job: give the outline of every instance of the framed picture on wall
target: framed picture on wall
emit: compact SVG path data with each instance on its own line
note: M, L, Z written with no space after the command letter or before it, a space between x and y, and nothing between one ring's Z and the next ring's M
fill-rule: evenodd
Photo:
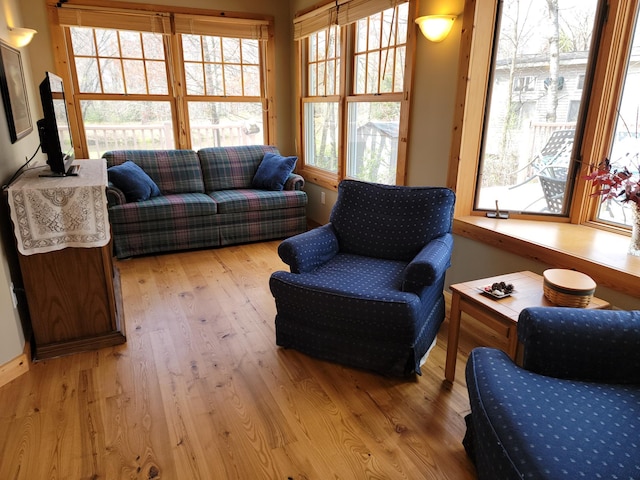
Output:
M5 110L11 141L13 143L27 135L33 130L28 100L20 51L13 48L3 42L0 42L0 90Z

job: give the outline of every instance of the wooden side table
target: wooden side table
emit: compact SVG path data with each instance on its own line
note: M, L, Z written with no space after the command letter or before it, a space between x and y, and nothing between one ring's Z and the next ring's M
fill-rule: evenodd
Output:
M485 325L507 338L508 344L506 352L515 361L518 346L517 335L517 323L520 312L527 307L542 306L556 306L548 301L543 295L543 277L529 271L513 273L451 285L452 296L445 373L445 379L454 382L458 347L461 313L465 312ZM513 284L516 291L510 296L500 299L495 299L479 291L484 287L500 281ZM602 299L594 297L586 308L593 309L605 309L610 308L610 304Z

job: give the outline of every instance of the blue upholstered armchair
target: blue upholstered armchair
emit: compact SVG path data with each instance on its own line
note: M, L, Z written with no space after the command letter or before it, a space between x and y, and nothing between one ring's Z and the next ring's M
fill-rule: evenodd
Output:
M467 364L466 375L472 413L467 416L467 434L463 443L477 466L479 480L526 479L640 479L640 311L591 310L567 308L529 308L521 313L518 324L518 336L524 347L523 367L519 367L503 352L488 348L477 348L472 351Z
M453 240L451 233L455 195L448 188L387 186L344 179L339 185L338 198L330 217L330 223L283 241L278 249L280 257L290 268L290 272L280 271L271 275L270 287L276 303L276 343L283 347L292 348L315 357L388 375L405 376L420 372L421 361L434 341L444 316L444 277L450 262Z

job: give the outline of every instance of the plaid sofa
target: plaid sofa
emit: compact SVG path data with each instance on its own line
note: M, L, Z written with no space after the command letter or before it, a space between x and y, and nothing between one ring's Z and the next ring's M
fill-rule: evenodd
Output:
M139 165L157 184L162 195L138 202L127 202L123 193L110 183L107 192L115 256L119 258L179 250L220 246L288 237L305 231L307 227L306 214L307 194L303 191L304 179L295 173L290 175L282 192L251 189L251 181L265 153L279 153L274 146L206 147L196 152L192 150L124 150L107 152L103 155L109 168L129 160Z

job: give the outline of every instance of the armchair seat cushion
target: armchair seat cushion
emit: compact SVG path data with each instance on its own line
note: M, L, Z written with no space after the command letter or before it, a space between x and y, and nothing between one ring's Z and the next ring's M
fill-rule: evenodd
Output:
M420 298L415 294L401 291L402 275L406 262L369 258L351 254L337 254L334 258L311 273L304 275L298 275L287 272L276 272L271 288L285 288L280 284L288 284L290 288L291 301L296 302L311 318L317 310L321 310L325 326L341 333L383 338L400 336L406 341L410 341L415 333L415 325L409 325L402 321L408 314L415 316ZM329 325L332 321L331 316L344 316L351 318L352 322L340 322ZM397 321L391 321L385 316L398 317ZM298 323L304 324L304 317ZM323 329L321 324L317 327Z
M486 348L472 350L467 366L467 383L473 415L470 419L468 439L482 448L472 448L480 479L547 479L611 478L628 479L640 477L640 385L609 384L562 379L537 374L517 366L502 351Z

